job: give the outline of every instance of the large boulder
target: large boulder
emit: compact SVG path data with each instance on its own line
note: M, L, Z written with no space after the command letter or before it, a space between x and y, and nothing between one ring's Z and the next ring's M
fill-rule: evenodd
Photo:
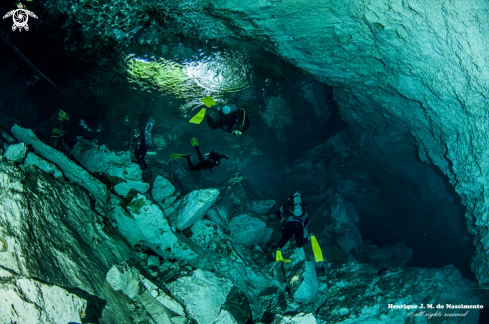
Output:
M37 153L46 159L56 164L64 173L68 179L84 188L91 193L97 198L104 203L106 203L108 198L107 186L94 177L84 169L69 159L65 155L40 141L30 129L24 129L15 124L11 130L15 137L20 141L32 146Z
M175 192L175 188L171 182L167 179L159 175L155 178L151 192L153 198L156 202L160 203L164 200L169 197Z
M229 223L229 227L230 235L237 243L241 244L247 248L251 248L255 244L262 244L264 241L266 233L266 223L259 219L249 214L242 214L231 219Z
M318 280L315 269L314 262L306 260L306 255L303 250L306 248L311 248L309 244L302 248L298 249L298 248L293 249L285 247L285 249L283 249L284 257L292 261L284 264L285 276L294 301L299 304L304 305L311 303L315 298L318 291Z
M130 152L126 151L114 152L110 151L105 145L99 147L96 141L93 140L81 139L75 145L70 153L78 161L90 171L96 173L104 173L110 176L126 180L134 180L132 181L142 180L142 171L137 163L131 162L131 157Z
M215 189L203 189L201 190L195 190L185 196L177 209L170 217L170 218L177 229L181 231L191 226L203 217L219 195L219 190Z
M22 161L25 157L27 150L27 148L24 143L21 143L17 144L13 144L9 146L3 156L9 160L16 162L22 162Z
M182 319L185 323L186 317L183 307L176 301L153 283L146 278L134 267L129 267L126 263L122 263L113 266L107 273L106 280L115 291L121 291L132 300L141 303L156 323L169 323L167 324L178 323L177 318ZM172 313L178 314L176 319L171 318Z
M199 324L214 324L220 316L224 319L230 315L224 310L226 314L221 315L221 311L222 306L226 301L227 297L230 292L233 285L229 280L215 275L214 273L198 269L193 272L192 276L182 277L167 285L172 294L183 304L188 315Z
M363 244L361 235L357 223L359 220L358 216L351 204L343 199L339 193L333 192L316 211L308 227L309 232L314 233L316 236L320 245L325 247L329 250L335 247L345 254L352 254L356 256L360 255L363 249Z
M114 186L114 190L115 190L117 194L123 197L127 196L127 195L131 189L135 189L138 192L143 194L147 192L150 188L150 184L141 181L127 180L129 181L122 182Z
M111 197L112 214L117 223L119 231L123 234L127 241L134 246L138 246L142 244L161 256L168 259L176 259L181 261L190 260L198 256L194 250L192 245L184 236L173 232L168 222L159 206L153 203L143 195L137 194L126 206L125 203L114 196Z
M235 182L225 188L222 194L221 198L217 204L220 208L227 210L229 218L246 213L253 213L254 211L253 207L245 189L241 183L242 182Z
M264 215L276 204L275 200L256 200L251 202L253 212L260 215Z
M56 178L63 176L63 173L52 163L45 160L41 158L36 154L32 152L28 152L24 162L25 165L33 165L45 172L51 174Z
M0 268L0 323L50 323L52 324L74 322L81 322L86 313L87 301L74 294L70 293L64 289L54 285L50 285L31 279L12 274Z
M204 218L193 225L190 229L191 234L190 239L200 246L204 248L211 248L215 250L217 244L221 237L223 237L223 231L218 225L211 221Z
M207 219L208 218L216 224L220 226L221 228L226 229L228 226L228 215L227 210L221 207L216 204L213 204L209 209L206 214Z

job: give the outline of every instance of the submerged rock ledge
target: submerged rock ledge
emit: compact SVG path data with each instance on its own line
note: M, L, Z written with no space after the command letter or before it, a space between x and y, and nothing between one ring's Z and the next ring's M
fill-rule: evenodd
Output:
M271 250L266 244L271 216L255 214L254 210L265 210L250 201L243 186L238 183L221 192L216 189L199 189L183 195L180 189L190 185L179 182L189 177L171 176L172 164L163 163L165 170L151 170L154 177L151 193L133 187L123 199L111 193L109 203L99 199L98 193L78 182L79 176L67 177L75 169L67 166L75 163L59 152L31 139L36 137L29 131L22 131L29 134L28 141L40 156L23 163L0 157L0 236L3 247L0 251L0 303L2 322L58 323L62 321L112 323L197 323L201 324L226 323L403 323L410 310L389 308L388 304L479 304L480 300L471 283L462 277L456 267L448 266L438 269L426 269L403 267L387 268L380 272L372 265L360 263L361 238L355 223L356 212L337 194L326 200L314 222L329 224L318 238L324 249L325 262L313 263L309 244L299 250L288 243L282 251L293 260L290 264L275 263ZM115 193L116 178L133 163L129 159L98 174L110 173L114 180L107 190ZM466 317L452 318L444 323L476 323L480 310L471 310ZM45 168L44 158L51 160L71 182ZM96 180L89 171L78 165L78 170ZM104 148L109 157L123 156L124 152L116 154ZM39 312L17 311L29 308L32 303ZM225 196L232 196L238 205L226 202ZM101 151L96 143L90 143L90 150ZM92 165L95 161L85 159L77 163ZM34 295L33 290L40 292L41 296Z

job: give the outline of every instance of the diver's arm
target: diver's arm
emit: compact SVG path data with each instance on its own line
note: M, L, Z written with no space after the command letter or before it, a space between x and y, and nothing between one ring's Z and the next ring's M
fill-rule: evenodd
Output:
M225 155L220 155L219 157L220 159L224 158L228 160L230 160L228 159L230 158Z

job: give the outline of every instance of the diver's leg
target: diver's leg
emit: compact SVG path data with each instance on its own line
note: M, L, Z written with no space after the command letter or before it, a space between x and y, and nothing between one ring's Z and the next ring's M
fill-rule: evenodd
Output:
M188 155L184 157L187 159L187 160L190 170L194 171L199 170L201 169L200 164L199 164L195 166L192 163L190 159L190 155Z
M307 244L308 243L308 239L306 238L304 238L304 228L302 224L297 222L295 222L299 225L295 228L294 234L296 242L297 247L300 248Z
M280 240L277 244L277 249L279 249L280 250L287 242L294 233L295 228L294 224L289 222L289 223L286 224L283 230L281 239Z
M143 151L142 153L141 151L141 157L140 157L143 168L144 169L146 169L147 168L145 160L145 157L147 152L147 148L146 147Z
M198 155L199 160L199 164L203 164L204 160L204 159L201 153L198 145L196 146L194 146L194 148L196 151Z

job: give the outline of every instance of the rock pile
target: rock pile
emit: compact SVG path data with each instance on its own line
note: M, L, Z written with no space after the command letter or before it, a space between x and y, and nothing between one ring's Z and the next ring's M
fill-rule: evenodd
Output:
M186 192L169 170L183 170L167 165L151 170L153 176L147 187L133 186L134 182L143 183L141 173L133 164L127 152L115 153L92 142L84 141L78 144L73 155L83 167L39 141L31 131L15 126L12 133L25 144L10 143L5 151L16 152L28 147L27 158L0 158L0 289L0 315L3 322L23 321L50 323L90 321L104 323L167 323L171 324L256 323L366 323L403 322L410 310L389 308L388 304L420 304L424 303L479 304L480 300L471 284L452 266L436 269L409 268L394 255L409 255L407 246L387 247L364 246L356 224L358 219L354 210L338 193L332 194L319 209L311 222L325 255L325 262L314 263L309 245L299 249L288 242L283 251L291 263L276 263L269 247L265 244L272 230L266 227L272 217L264 215L275 202L265 199L241 176L234 177L219 189L197 189ZM467 317L451 318L451 323L477 323L478 310L471 309ZM375 266L359 262L367 255ZM115 189L122 183L127 184L127 192ZM374 266L390 267L379 273Z

